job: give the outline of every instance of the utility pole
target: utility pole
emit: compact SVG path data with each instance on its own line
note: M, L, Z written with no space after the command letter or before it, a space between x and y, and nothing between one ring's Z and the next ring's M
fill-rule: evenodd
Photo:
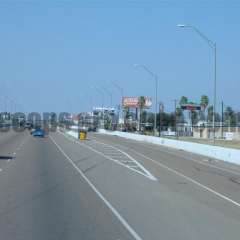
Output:
M221 102L222 110L221 123L221 137L223 140L223 132L224 118L224 105L223 101Z
M236 134L238 134L238 128L239 130L238 123L238 112L236 112L235 116L236 114Z
M192 25L184 24L179 24L176 26L183 28L189 28L193 30L205 41L206 41L209 46L213 51L214 55L214 81L213 88L214 86L213 97L213 114L212 119L213 137L213 142L215 146L215 141L216 135L215 137L216 127L216 121L215 117L216 111L217 91L217 46L216 42L211 41L207 36L202 33L199 29Z
M121 122L123 119L123 123L125 122L124 119L124 112L123 103L124 89L120 86L114 82L113 81L111 82L116 89L120 92L121 98L119 106L120 110L120 116Z
M174 99L174 103L175 115L175 135L177 139L178 137L177 124L177 110L176 112L177 106L177 99Z
M140 64L134 64L134 67L140 67L150 74L154 79L155 81L155 106L154 123L154 136L156 135L157 129L157 119L158 103L158 75L152 72L146 65Z
M164 111L164 106L162 102L160 102L159 105L159 137L161 137L161 131L162 119L162 115Z

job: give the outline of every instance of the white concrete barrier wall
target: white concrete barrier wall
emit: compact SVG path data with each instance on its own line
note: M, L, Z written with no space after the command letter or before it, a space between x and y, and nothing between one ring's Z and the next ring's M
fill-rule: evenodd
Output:
M202 155L212 158L214 158L225 161L237 164L240 164L240 150L236 149L227 148L202 144L169 139L157 137L141 135L139 134L130 133L115 131L108 131L101 129L100 128L99 133L110 135L113 135L133 140L142 141L159 145L164 146L171 147L176 149L180 149L186 151Z
M78 132L77 131L69 130L71 131L67 131L67 134L75 138L78 138Z

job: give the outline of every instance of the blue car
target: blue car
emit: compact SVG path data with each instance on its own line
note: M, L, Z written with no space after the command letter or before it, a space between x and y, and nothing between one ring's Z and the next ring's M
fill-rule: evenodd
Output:
M32 136L37 137L44 137L45 135L45 134L44 130L40 129L36 129L36 130L32 132Z

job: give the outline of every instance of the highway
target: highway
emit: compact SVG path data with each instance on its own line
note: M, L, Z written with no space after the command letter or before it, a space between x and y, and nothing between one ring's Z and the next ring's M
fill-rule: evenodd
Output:
M27 130L21 133L9 132L0 134L0 239L7 240L73 240L77 239L90 240L122 240L126 239L139 240L185 240L192 239L227 240L239 239L240 233L240 167L193 154L145 143L128 140L113 136L106 136L95 133L89 134L86 141L78 141L62 132L52 133L44 138L33 138Z

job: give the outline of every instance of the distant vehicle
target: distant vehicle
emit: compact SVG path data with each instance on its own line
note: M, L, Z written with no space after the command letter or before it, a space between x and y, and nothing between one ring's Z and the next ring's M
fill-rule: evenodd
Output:
M97 128L95 127L89 127L88 130L88 132L96 132Z
M12 125L9 123L1 122L0 124L0 128L4 128L2 129L7 128L8 128Z
M26 128L24 129L29 129L30 130L33 126L33 124L28 122L26 122L24 127Z
M37 129L33 128L30 130L30 134L34 134L32 133Z
M45 131L44 130L39 128L40 129L35 129L32 133L31 132L32 136L37 137L44 137L45 135Z

